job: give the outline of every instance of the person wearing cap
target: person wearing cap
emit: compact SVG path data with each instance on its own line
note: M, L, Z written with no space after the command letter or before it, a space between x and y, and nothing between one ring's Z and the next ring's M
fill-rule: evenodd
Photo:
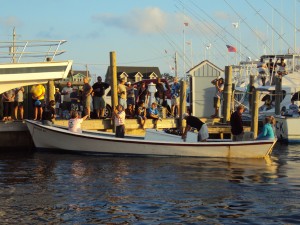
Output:
M188 130L189 132L192 128L196 128L198 132L198 142L203 142L207 140L209 136L207 125L198 118L194 116L189 115L188 113L184 113L182 117L182 119L185 119L186 121L186 126L182 135L182 138L185 142L186 140Z
M236 109L236 111L235 112L231 114L230 121L231 126L232 140L235 141L242 141L243 139L244 132L243 127L242 114L244 111L244 107L243 105L239 105Z
M33 85L30 91L30 92L32 95L34 111L34 120L41 120L43 109L45 94L45 89L44 85L40 84L36 84L34 85Z
M93 100L94 108L96 111L97 118L103 118L106 106L106 103L104 98L105 92L106 89L109 88L109 84L104 82L102 82L102 80L101 76L98 76L97 78L97 82L93 84L92 89L93 87L93 94L94 92Z
M127 85L126 90L127 88L127 105L132 104L130 105L134 105L135 101L135 97L134 88L131 84L131 82L127 82L126 85Z
M155 130L157 128L157 124L158 120L162 120L161 119L159 116L158 110L157 108L157 104L158 103L154 102L152 103L150 108L148 108L148 114L147 118L152 119L153 119L154 127Z

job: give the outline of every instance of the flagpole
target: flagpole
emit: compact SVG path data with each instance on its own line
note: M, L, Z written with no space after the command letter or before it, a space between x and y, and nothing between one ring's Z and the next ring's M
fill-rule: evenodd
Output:
M184 22L183 31L183 75L185 79L185 26L186 26Z

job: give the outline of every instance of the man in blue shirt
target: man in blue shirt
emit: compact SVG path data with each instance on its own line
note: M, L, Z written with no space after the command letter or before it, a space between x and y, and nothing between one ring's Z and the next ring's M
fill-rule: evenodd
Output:
M180 88L180 84L178 83L178 79L176 76L174 79L174 82L171 87L171 97L172 95L171 104L171 112L173 116L177 116L175 114L175 111L178 116L179 112L179 98Z
M152 103L150 108L148 108L148 112L147 117L151 119L153 119L154 127L155 130L157 127L157 122L159 119L161 120L161 118L160 119L159 115L157 107L157 103L155 102Z

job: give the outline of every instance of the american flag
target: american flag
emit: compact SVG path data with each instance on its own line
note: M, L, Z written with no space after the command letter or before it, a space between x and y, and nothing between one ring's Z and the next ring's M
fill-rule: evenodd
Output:
M234 46L228 45L226 45L226 46L228 50L228 52L237 52L237 50Z

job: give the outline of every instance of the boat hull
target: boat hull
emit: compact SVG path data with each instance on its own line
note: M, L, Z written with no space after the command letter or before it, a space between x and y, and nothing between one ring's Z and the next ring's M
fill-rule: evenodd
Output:
M57 80L66 78L70 70L72 65L72 60L67 61L53 62L25 63L20 63L0 64L0 93L10 90L17 87L24 86L32 85L38 83L45 83L51 80Z
M148 141L136 138L116 138L112 135L101 132L91 132L80 134L72 133L67 130L55 127L44 126L34 121L27 120L26 122L36 148L41 149L63 150L68 151L90 152L94 153L107 154L137 155L158 156L176 156L199 157L215 157L238 158L262 158L267 156L271 153L274 143L276 142L270 141L222 142L209 142L191 143L181 142L181 143L157 141Z
M300 124L300 117L276 117L276 134L279 141L293 143L299 143L300 141L300 134L299 130Z

